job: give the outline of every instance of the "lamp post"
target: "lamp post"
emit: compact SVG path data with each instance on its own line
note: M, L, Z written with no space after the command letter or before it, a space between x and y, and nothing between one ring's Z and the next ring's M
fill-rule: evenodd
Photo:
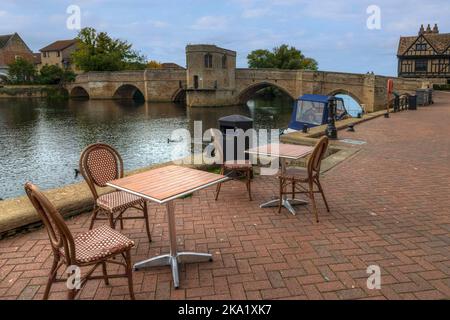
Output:
M337 105L335 96L332 96L328 98L328 125L326 130L326 134L329 139L333 139L333 140L337 139L337 130L335 125L336 109Z

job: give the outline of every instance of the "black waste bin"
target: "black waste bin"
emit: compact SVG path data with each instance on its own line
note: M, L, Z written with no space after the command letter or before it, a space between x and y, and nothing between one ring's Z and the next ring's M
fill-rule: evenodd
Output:
M417 101L417 105L421 106L425 106L429 104L429 96L428 89L419 89L417 90L416 91Z
M408 110L417 110L417 96L413 95L410 95L408 98Z
M398 93L394 92L393 95L394 93L394 112L396 112L400 111L400 97Z
M249 160L249 155L245 153L239 152L241 154L238 154L238 142L242 137L239 139L239 134L240 128L244 133L248 130L253 128L253 119L240 115L232 115L223 117L218 120L220 130L223 135L223 143L224 159L225 161L236 160ZM250 137L246 135L245 140L245 150L249 149L250 143ZM234 152L231 152L231 154L227 154L227 143L234 146ZM232 132L226 132L232 130Z

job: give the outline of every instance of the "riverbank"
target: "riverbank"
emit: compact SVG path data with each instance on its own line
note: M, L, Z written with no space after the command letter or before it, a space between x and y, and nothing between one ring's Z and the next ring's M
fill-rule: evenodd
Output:
M25 195L17 198L8 199L0 202L0 238L7 237L23 230L27 230L36 226L40 226L39 218ZM86 184L83 182L60 188L52 189L44 192L60 211L63 216L68 217L76 215L83 212L91 211L93 204L92 194ZM342 162L351 157L361 150L361 146L343 143L342 141L333 141L330 146L330 155L322 162L322 171L327 172ZM326 126L322 126L311 129L308 133L297 132L282 136L281 142L306 145L314 145L319 137L325 133ZM386 111L381 111L365 115L361 118L352 118L336 122L336 126L341 135L343 130L350 126L354 126L380 117L384 115ZM127 175L133 174L154 168L165 166L173 162L166 162L160 164L149 166L128 172ZM188 166L205 170L210 167L204 165L194 166L193 164ZM443 93L444 97L449 93ZM107 192L111 190L103 190L103 192Z
M68 94L66 90L57 85L0 85L0 98L64 98L68 98Z

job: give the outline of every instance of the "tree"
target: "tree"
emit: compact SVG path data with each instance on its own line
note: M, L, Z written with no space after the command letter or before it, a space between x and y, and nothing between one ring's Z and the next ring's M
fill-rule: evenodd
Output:
M126 41L111 38L106 32L98 32L92 28L83 28L79 33L77 37L79 41L78 47L72 54L73 61L81 70L88 71L113 71L128 70L145 69L145 57L141 55L136 51L132 49L132 45Z
M249 68L267 68L290 69L295 70L299 69L310 70L318 70L318 64L316 60L304 56L301 51L291 46L291 47L285 44L275 48L271 51L262 49L253 51L247 56Z
M149 69L160 69L162 68L162 64L159 62L155 60L150 60L149 62L148 60L146 67Z
M62 85L68 82L74 81L76 76L74 72L70 70L65 70L58 66L54 65L44 65L41 69L38 78L39 83L44 84L49 84L51 85L58 84Z
M33 82L36 76L36 69L33 63L25 59L18 57L15 61L8 65L8 78L11 83L16 84L28 84Z

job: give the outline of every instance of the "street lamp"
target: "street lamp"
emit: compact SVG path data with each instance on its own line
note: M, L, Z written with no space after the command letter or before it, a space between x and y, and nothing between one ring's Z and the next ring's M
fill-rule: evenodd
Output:
M333 140L337 139L337 130L335 124L336 110L337 104L336 99L333 95L328 98L328 125L326 130L326 134L329 139L333 139Z

